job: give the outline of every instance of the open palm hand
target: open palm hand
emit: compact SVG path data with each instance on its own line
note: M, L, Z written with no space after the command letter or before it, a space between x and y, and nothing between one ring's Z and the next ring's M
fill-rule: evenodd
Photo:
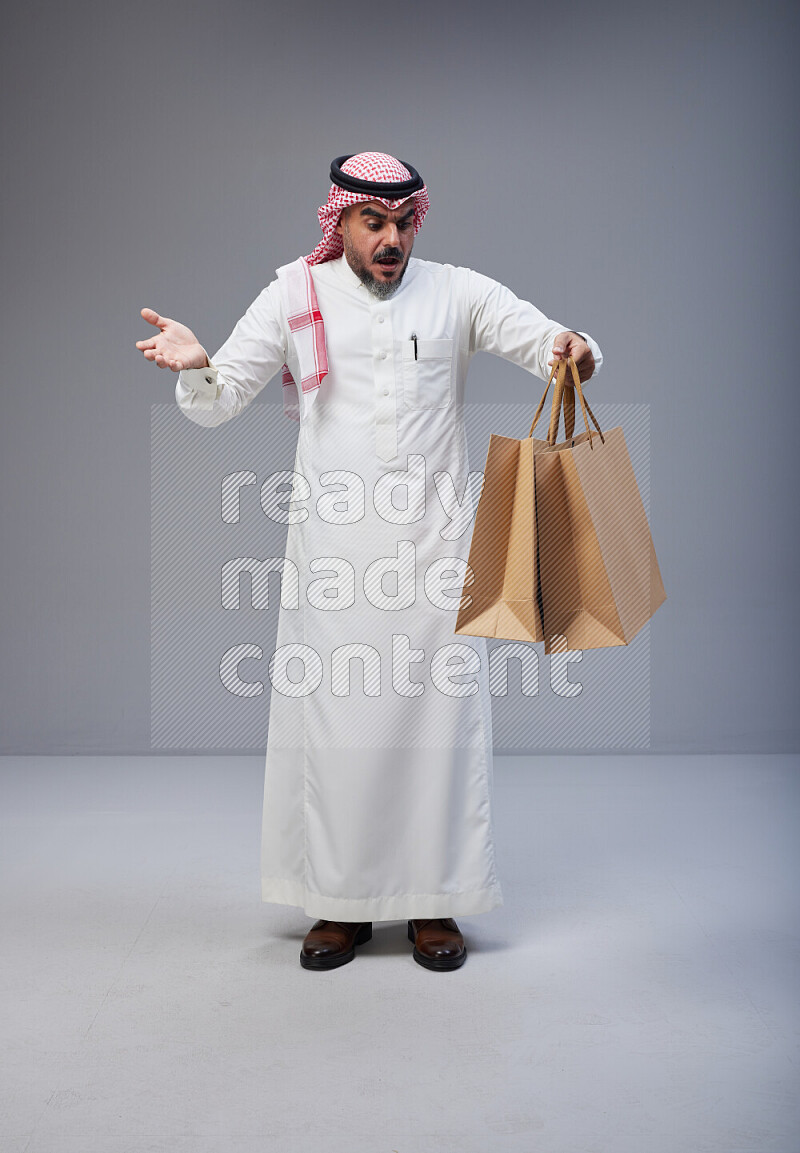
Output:
M168 368L177 373L185 369L206 367L208 363L206 351L189 328L174 320L161 316L152 309L143 308L140 313L147 322L159 329L158 334L146 339L137 341L135 346L140 349L146 359L153 362L160 368Z

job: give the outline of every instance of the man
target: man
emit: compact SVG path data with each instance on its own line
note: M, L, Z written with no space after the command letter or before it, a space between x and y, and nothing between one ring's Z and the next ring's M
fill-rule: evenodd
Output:
M414 168L380 152L334 160L328 201L317 212L324 236L312 254L282 268L251 306L211 361L191 330L146 308L141 315L160 332L136 343L148 360L177 372L176 401L190 420L210 428L236 416L283 366L285 413L301 421L290 491L274 495L289 524L282 583L299 581L300 595L281 604L276 650L270 662L271 697L262 828L262 899L301 906L314 921L299 956L306 969L330 969L353 960L356 947L371 938L373 920L405 919L415 961L432 971L452 971L465 962L466 945L454 917L486 911L503 903L495 866L491 813L492 749L486 642L478 637L454 638L480 474L468 474L464 421L464 384L470 359L480 349L509 359L543 380L557 360L572 355L585 382L598 370L603 356L590 337L564 329L500 284L471 270L411 258L413 244L428 208L428 191Z

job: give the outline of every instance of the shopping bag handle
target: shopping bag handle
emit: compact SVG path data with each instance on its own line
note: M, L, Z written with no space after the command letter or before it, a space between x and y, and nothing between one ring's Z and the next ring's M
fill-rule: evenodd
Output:
M555 374L556 380L551 408L551 418L546 442L551 445L556 444L561 409L563 400L566 439L570 439L574 430L574 393L568 397L564 382L568 365L571 370L574 386L579 398L591 450L594 433L589 428L587 412L595 426L602 442L605 443L604 436L597 420L584 396L575 360L571 356L565 360L558 360L553 365L545 388L533 419L528 438L532 437L534 429L540 417L550 385Z

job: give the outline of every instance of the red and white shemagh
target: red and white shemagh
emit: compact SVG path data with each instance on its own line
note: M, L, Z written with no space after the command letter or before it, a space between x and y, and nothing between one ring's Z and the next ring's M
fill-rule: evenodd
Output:
M418 233L429 207L429 197L425 186L410 195L393 200L370 193L354 193L332 183L326 204L318 208L318 217L324 236L312 253L279 270L278 277L290 329L293 334L300 367L301 388L307 412L316 397L322 380L328 371L328 365L323 322L310 272L308 266L339 258L343 252L342 238L336 231L342 209L359 202L377 201L393 211L408 200L414 200L414 232ZM413 176L402 163L387 154L366 151L352 157L342 164L342 172L361 180L385 183L409 181ZM296 384L287 365L283 369L284 414L293 419L300 420Z
M415 214L414 219L415 236L419 230L430 205L426 187L408 196L393 200L372 194L351 192L334 184L330 189L327 203L318 209L318 218L323 231L323 239L305 260L311 265L338 258L343 252L342 237L335 231L342 210L352 204L375 200L394 210L410 199L414 199ZM378 183L395 183L411 180L411 174L401 162L386 154L374 152L365 152L352 157L342 164L341 171L358 179Z
M292 333L300 367L301 388L307 412L318 391L322 380L328 371L328 364L323 321L308 265L303 257L278 270L278 278L289 327ZM284 414L295 421L300 419L299 403L295 381L287 365L283 365L282 377L283 387Z

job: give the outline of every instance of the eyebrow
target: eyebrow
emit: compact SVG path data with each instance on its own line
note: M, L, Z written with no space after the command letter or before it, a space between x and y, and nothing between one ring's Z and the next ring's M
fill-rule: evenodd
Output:
M360 215L365 216L373 216L383 220L387 220L387 215L369 207L366 207L360 210ZM404 221L414 214L414 209L412 206L400 219L400 221Z

